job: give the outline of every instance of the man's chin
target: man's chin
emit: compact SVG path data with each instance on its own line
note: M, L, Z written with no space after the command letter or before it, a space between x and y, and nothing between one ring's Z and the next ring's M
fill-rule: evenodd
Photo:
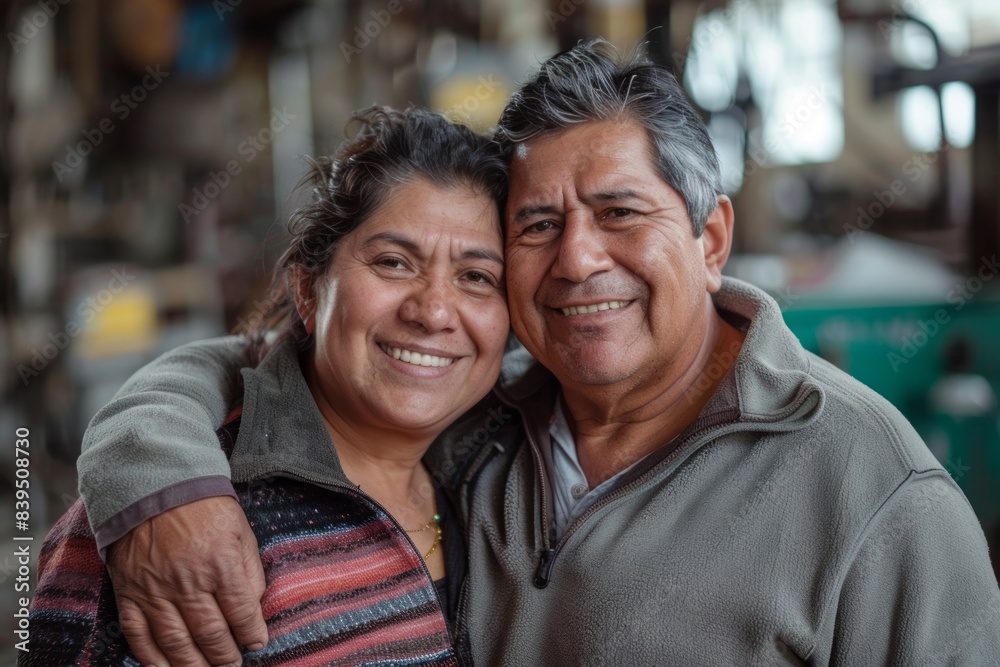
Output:
M638 369L632 368L632 364L626 363L620 350L584 349L565 349L560 351L554 363L547 366L562 384L574 384L600 386L613 384L627 380L634 375Z

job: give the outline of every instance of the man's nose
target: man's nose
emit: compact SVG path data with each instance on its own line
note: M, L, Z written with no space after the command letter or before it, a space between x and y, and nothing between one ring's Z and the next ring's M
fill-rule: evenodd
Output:
M605 248L606 236L592 220L581 216L567 216L564 229L559 241L558 255L551 269L552 276L578 283L583 282L592 275L613 269L614 261Z
M445 284L441 281L434 281L417 286L407 297L400 306L399 315L403 321L417 326L429 333L434 333L454 330L458 327L459 319L455 295L450 284Z

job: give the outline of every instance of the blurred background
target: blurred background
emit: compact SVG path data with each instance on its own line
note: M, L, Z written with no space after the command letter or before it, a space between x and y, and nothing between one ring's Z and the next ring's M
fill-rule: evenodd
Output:
M301 156L329 153L344 139L351 111L372 103L430 105L485 131L495 123L510 93L542 60L586 37L601 36L624 48L645 40L653 58L675 71L708 124L737 213L736 254L727 271L771 291L804 344L886 396L908 417L966 493L989 533L1000 523L1000 353L1000 264L1000 3L995 0L513 0L7 0L0 63L0 273L3 289L0 305L0 438L11 444L17 426L31 429L32 527L40 536L77 496L74 463L83 430L94 413L138 366L178 344L235 330L262 316L268 271L284 244L281 223L295 206L294 186L305 171ZM13 446L2 447L4 505L13 504ZM0 579L12 577L12 560L0 558Z

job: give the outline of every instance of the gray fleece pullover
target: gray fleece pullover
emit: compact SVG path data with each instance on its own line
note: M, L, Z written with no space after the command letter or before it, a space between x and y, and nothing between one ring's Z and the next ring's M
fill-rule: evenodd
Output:
M983 533L964 496L899 413L876 394L801 347L770 297L746 283L727 279L715 300L718 310L747 320L746 340L734 366L700 415L670 447L653 453L621 478L611 492L569 526L557 543L550 536L552 498L542 456L557 390L555 379L519 347L509 350L497 390L446 432L427 455L436 477L452 492L468 524L470 570L459 605L459 633L480 665L1000 665L1000 594L990 566ZM226 493L227 466L213 434L236 390L227 383L243 360L243 346L236 338L183 348L143 369L92 422L80 461L81 492L104 545L149 516L193 497ZM311 397L288 397L290 407Z

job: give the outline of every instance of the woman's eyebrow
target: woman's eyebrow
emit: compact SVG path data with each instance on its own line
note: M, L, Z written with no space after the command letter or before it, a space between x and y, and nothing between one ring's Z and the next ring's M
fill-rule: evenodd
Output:
M418 244L401 234L392 232L381 232L370 237L364 241L361 247L365 249L380 242L385 242L396 245L418 257L423 255ZM501 255L485 247L477 247L465 250L459 254L458 259L464 260L471 259L481 259L495 262L504 265Z
M481 259L494 262L503 265L504 262L500 255L486 248L474 248L463 251L458 258L463 260L470 259Z
M361 247L365 249L380 242L387 242L398 246L416 255L421 255L418 244L410 239L400 234L391 232L382 232L372 236L365 240Z

